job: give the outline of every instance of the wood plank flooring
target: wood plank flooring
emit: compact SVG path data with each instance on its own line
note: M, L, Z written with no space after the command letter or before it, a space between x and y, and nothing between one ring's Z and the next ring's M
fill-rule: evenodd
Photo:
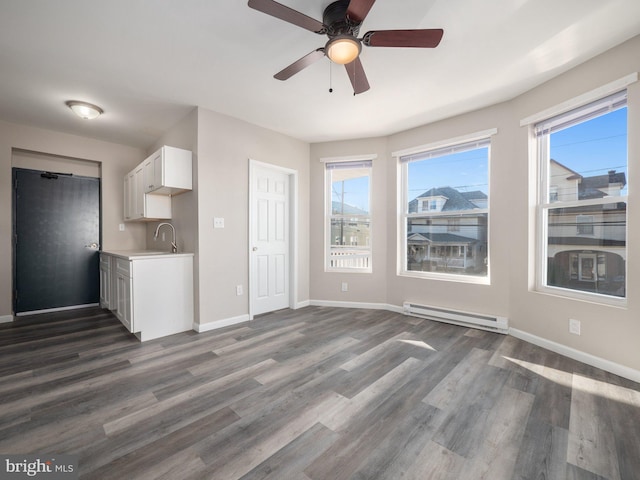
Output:
M140 344L108 311L90 309L33 316L0 326L0 454L78 454L81 479L260 480L425 479L478 480L640 479L640 385L510 337L381 311L311 307L295 311L287 310L261 316L252 322L207 333L188 332Z

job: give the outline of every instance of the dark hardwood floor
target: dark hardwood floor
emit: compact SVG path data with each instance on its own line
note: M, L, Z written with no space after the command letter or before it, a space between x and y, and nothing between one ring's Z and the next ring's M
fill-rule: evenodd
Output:
M295 311L287 310L261 316L252 322L207 333L188 332L140 344L110 313L96 308L29 317L0 327L0 454L78 454L80 477L88 479L255 480L424 479L527 479L640 479L640 385L510 337L381 311L310 307Z

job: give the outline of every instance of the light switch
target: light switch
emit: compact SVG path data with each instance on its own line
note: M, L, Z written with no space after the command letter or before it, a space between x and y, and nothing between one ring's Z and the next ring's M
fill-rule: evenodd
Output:
M214 217L214 228L224 228L224 218L220 217Z
M119 231L125 231L125 225L124 223L120 223L119 226Z

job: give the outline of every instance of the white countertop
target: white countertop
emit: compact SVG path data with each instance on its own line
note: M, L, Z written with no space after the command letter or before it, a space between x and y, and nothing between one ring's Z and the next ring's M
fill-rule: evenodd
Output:
M193 253L187 253L183 252L175 253L163 251L143 250L103 250L101 253L129 260L133 259L156 258L169 258L178 257L193 256Z

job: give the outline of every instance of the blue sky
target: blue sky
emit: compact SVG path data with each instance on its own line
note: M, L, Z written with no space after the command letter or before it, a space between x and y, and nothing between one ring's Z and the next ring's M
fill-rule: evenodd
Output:
M584 176L592 176L605 174L610 170L627 173L627 109L623 108L572 127L552 134L550 148L552 158ZM409 165L409 201L433 187L450 186L464 192L478 190L488 194L487 148L411 163ZM626 187L622 193L626 195Z
M369 187L369 179L367 175L362 177L352 178L344 181L344 203L358 208L367 212L369 211L369 197L368 193ZM343 194L342 187L342 181L338 181L332 183L332 201L340 202Z
M584 176L604 175L610 170L627 173L627 108L623 108L575 126L552 134L550 147L551 153L551 158ZM626 195L626 188L622 193Z
M413 162L408 165L409 173L409 185L408 200L410 201L433 187L452 187L462 192L480 190L488 195L488 147L417 162Z
M580 124L552 134L550 144L551 158L584 176L592 176L605 174L610 170L627 173L627 109L623 108ZM463 192L479 190L488 194L488 148L481 149L449 155L423 161L409 163L409 184L408 201L412 200L431 188L450 186ZM345 202L366 211L370 208L367 192L369 187L368 177L345 180ZM333 200L340 201L341 191L340 182L335 182L333 190ZM621 194L626 195L626 187Z

